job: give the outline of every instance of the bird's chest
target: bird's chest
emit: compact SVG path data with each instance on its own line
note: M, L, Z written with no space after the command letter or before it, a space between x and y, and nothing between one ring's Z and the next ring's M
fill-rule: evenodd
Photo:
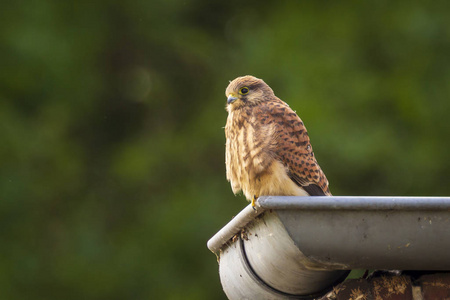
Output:
M251 112L243 112L241 113L231 112L228 117L225 129L227 141L226 142L226 163L228 176L231 181L236 180L242 184L254 180L262 172L266 169L273 157L272 153L272 149L274 145L274 129L272 125L261 122L262 116Z

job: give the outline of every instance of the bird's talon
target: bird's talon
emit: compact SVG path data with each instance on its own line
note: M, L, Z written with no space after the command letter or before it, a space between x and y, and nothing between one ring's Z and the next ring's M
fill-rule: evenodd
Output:
M256 206L255 208L257 197L256 195L252 198L251 205L254 211L255 210L256 212Z

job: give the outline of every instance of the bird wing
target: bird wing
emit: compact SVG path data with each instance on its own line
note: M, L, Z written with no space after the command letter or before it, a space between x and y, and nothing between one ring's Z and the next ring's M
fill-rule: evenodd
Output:
M307 131L302 121L294 111L283 101L277 99L277 101L272 101L268 104L266 112L270 114L276 129L274 133L276 135L277 145L274 150L277 156L289 170L288 175L294 182L305 190L310 196L318 196L331 195L328 185L328 180L315 159Z

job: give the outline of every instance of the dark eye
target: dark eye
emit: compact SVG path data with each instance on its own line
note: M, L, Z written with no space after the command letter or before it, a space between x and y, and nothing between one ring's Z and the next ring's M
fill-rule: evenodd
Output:
M244 95L248 93L249 91L250 90L246 87L244 87L240 89L240 94Z

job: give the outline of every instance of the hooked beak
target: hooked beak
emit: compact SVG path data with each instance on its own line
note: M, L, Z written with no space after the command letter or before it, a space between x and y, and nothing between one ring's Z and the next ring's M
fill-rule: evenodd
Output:
M230 104L237 100L238 98L234 96L232 95L234 94L230 94L227 99L227 103Z

